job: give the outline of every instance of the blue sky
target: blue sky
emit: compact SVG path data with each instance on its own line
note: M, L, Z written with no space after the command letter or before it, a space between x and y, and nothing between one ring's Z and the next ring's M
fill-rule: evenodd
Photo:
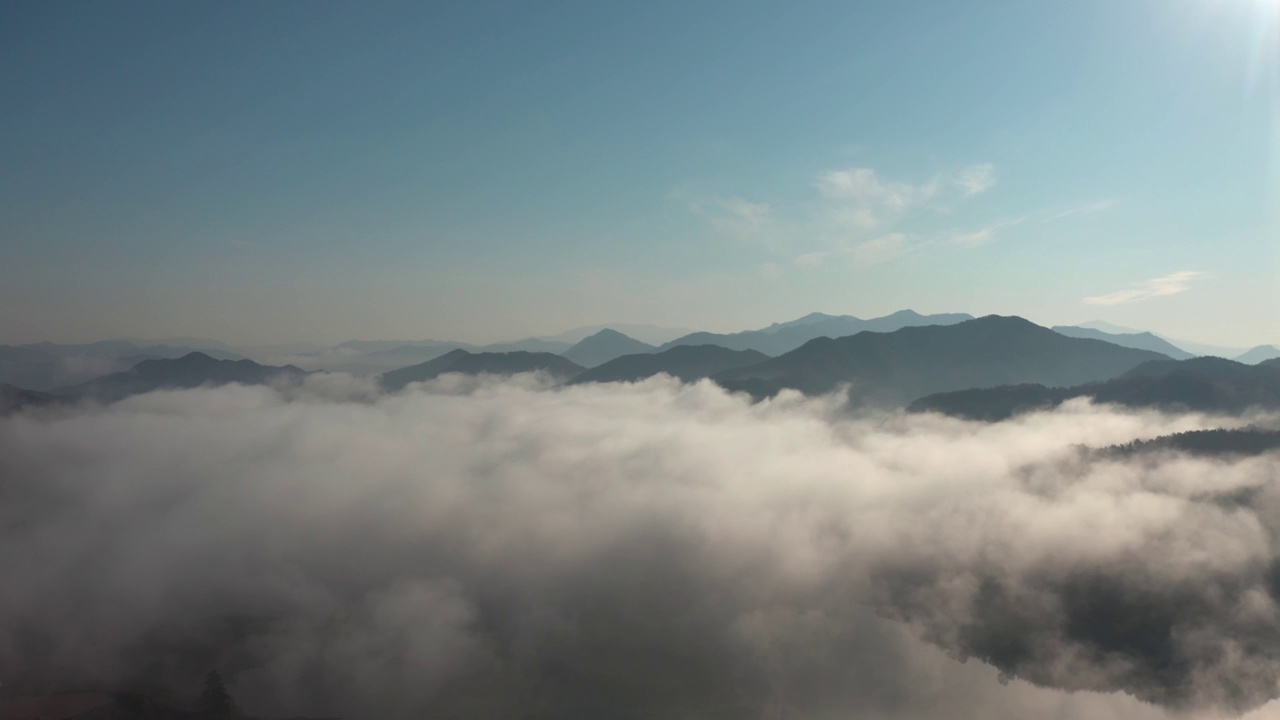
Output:
M499 340L606 322L641 322L716 330L754 328L815 311L873 316L899 309L1016 314L1047 324L1102 319L1189 339L1235 345L1280 342L1280 11L1273 0L770 2L180 3L10 2L0 8L0 342L196 335L243 343L381 338Z

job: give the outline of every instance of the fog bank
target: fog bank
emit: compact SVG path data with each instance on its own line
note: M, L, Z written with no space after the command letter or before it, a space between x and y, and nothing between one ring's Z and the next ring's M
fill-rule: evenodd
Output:
M687 718L1165 717L1172 713L1212 718L1258 708L1276 696L1279 665L1276 456L1226 461L1168 455L1088 460L1075 450L1222 424L1222 419L1110 410L1079 403L989 426L933 416L852 416L833 398L780 397L754 405L709 383L683 385L667 380L553 389L533 377L504 382L450 377L385 397L370 382L329 374L286 389L232 387L146 394L110 406L0 418L0 681L7 686L144 686L181 694L215 665L232 679L232 693L247 711L264 715Z

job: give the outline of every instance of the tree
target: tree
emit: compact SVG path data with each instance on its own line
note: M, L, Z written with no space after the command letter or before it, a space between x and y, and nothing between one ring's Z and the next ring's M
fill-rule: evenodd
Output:
M219 672L213 669L206 676L201 697L201 703L202 709L207 716L215 720L226 720L231 717L232 701Z

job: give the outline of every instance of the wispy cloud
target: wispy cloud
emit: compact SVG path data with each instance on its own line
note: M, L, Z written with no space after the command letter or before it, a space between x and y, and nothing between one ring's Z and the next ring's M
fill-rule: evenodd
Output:
M951 243L968 247L976 247L988 244L1003 230L1017 225L1023 222L1025 218L1015 218L1015 219L1003 221L989 225L973 232L955 234L950 239Z
M1158 297L1174 295L1184 292L1190 288L1191 283L1206 276L1206 273L1195 271L1183 271L1148 280L1131 288L1102 295L1082 298L1087 304L1108 306L1140 301Z
M1056 213L1044 219L1042 223L1048 223L1079 215L1092 214L1108 211L1116 207L1119 203L1118 199L1108 198L1091 202Z
M830 209L833 218L844 225L862 229L873 229L896 219L900 219L910 211L928 204L933 200L946 198L948 187L957 189L962 197L970 197L985 192L995 185L995 166L989 162L970 166L953 175L938 174L922 184L886 180L875 170L866 166L824 172L817 177L816 185L822 196L833 203Z
M823 171L813 178L818 202L800 202L783 206L732 196L694 198L684 194L677 195L719 235L752 242L790 260L794 267L810 268L838 262L854 267L867 267L883 263L924 247L949 243L975 247L991 241L1000 230L1022 220L998 222L971 233L950 236L937 231L922 230L915 226L932 216L948 212L953 203L962 202L995 186L997 169L990 163L980 163L956 171L940 172L918 182L887 177L874 167L857 166Z
M812 268L833 263L839 263L861 268L880 264L895 259L910 250L907 236L902 233L894 233L871 240L854 244L847 244L831 249L806 253L795 258L794 263L799 267Z
M961 171L952 182L967 196L977 195L987 191L996 184L995 167L992 163L983 163L970 166Z
M872 229L892 218L898 217L911 208L926 202L937 194L939 187L937 179L919 185L903 182L885 181L873 168L857 167L844 170L829 171L821 174L816 183L819 192L826 198L835 202L831 209L833 218L841 223L862 229Z
M767 203L750 201L737 197L715 198L706 202L693 203L694 210L707 218L711 225L722 232L738 237L758 235L766 230L771 220L771 206Z

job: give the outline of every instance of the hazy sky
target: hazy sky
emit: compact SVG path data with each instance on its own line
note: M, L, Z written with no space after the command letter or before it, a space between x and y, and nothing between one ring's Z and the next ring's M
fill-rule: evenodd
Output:
M1280 5L1270 0L728 2L148 3L11 2L0 5L0 342L198 334L240 343L394 337L498 340L604 322L644 322L717 330L757 327L814 311L872 316L900 309L1018 314L1045 324L1102 319L1192 339L1240 346L1280 340Z

